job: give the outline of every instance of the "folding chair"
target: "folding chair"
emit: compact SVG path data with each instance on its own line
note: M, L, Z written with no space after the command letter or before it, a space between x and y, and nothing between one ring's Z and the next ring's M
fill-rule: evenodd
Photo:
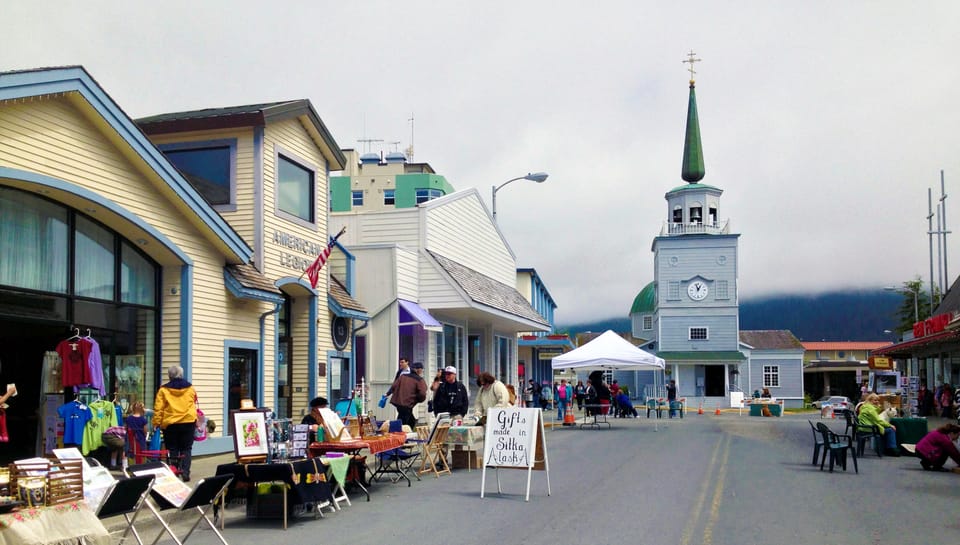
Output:
M436 425L425 446L425 451L419 474L427 473L431 471L438 477L443 473L452 474L446 458L446 441L450 426L448 423L442 425Z
M160 494L156 488L151 488L149 499L145 502L148 508L154 515L162 527L156 538L150 544L155 545L165 532L179 545L183 545L193 533L201 522L206 522L220 540L223 545L229 545L214 523L208 517L204 507L208 510L213 509L216 504L226 492L229 484L234 477L231 475L220 475L212 477L201 479L179 505L171 502L167 496ZM197 520L182 540L178 538L169 525L161 515L159 511L174 510L184 513L195 510L198 514ZM154 462L128 467L128 474L137 475L158 475L158 481L170 479L177 479L167 465L160 462Z
M396 474L396 477L391 480L394 484L402 479L407 481L408 487L413 484L406 472L414 466L416 461L421 455L419 447L415 442L408 442L402 446L376 454L377 462L377 467L370 480L378 481L380 477L388 473ZM414 475L419 482L421 480L418 472L414 471Z
M139 544L143 545L143 542L136 530L134 524L156 478L150 474L145 476L133 477L122 479L113 484L96 512L97 517L102 520L110 517L123 516L127 524L117 544L123 543L128 533L132 533Z

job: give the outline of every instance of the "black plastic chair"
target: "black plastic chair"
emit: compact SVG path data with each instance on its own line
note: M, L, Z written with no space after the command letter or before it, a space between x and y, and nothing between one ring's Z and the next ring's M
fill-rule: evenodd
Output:
M821 463L820 469L822 472L828 453L830 458L829 471L833 472L835 465L842 468L845 472L847 469L847 452L851 452L855 472L858 473L857 458L852 437L849 435L837 434L824 424L817 422L816 427L822 435L825 449Z
M821 450L824 446L824 440L823 435L816 427L812 421L808 420L813 433L814 441L814 450L811 465L816 465L820 456Z
M854 429L853 435L857 446L857 454L862 457L865 450L865 445L868 440L872 440L875 452L878 457L882 457L882 449L883 431L877 426L859 424L859 420L848 411L848 417L851 421L848 425Z
M143 542L133 525L156 478L151 475L123 478L114 483L95 514L100 520L122 515L127 523L117 543L122 543L128 534L132 532L137 542L143 545Z

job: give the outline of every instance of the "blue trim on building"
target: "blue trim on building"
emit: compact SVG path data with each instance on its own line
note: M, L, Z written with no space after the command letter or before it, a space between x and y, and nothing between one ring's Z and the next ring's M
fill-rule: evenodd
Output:
M254 237L255 263L258 270L263 271L265 263L264 214L263 152L264 132L264 127L256 125L253 129L254 175L253 186L254 210Z
M245 287L225 268L223 274L225 285L232 295L241 299L250 299L268 302L278 304L282 304L284 300L283 295L257 289Z
M295 285L303 288L312 294L317 296L317 291L313 289L305 278L299 277L283 277L275 280L275 285L277 288L282 290L291 285Z
M145 163L165 181L170 187L202 220L241 262L249 262L254 253L243 240L183 177L123 111L82 67L67 67L0 74L0 100L17 99L50 94L78 92L103 119Z
M310 374L308 378L308 388L309 392L308 399L312 399L317 396L317 381L318 373L317 350L317 340L318 336L317 325L317 311L318 299L316 293L308 302L309 308L308 363L307 367Z
M184 370L185 377L189 380L191 376L192 346L192 324L193 320L192 311L192 287L193 265L181 265L180 310L180 365Z
M328 294L327 298L328 306L328 310L337 316L361 320L368 320L371 318L366 313L344 308L338 303L334 297Z
M172 253L182 262L186 264L192 264L192 260L183 251L164 235L137 215L120 206L115 202L78 185L45 175L2 166L0 166L0 178L7 178L31 183L66 192L90 201L103 210L108 210L134 225L145 232L164 248Z

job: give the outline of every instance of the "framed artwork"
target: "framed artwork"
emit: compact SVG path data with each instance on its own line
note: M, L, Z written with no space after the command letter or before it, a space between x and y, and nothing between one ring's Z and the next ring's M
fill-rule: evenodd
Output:
M252 411L248 412L238 411L233 413L235 455L239 458L255 456L266 456L269 451L265 418L265 413L258 411Z
M353 439L351 435L340 418L335 412L328 408L321 408L319 411L323 423L325 435L328 441L349 441Z

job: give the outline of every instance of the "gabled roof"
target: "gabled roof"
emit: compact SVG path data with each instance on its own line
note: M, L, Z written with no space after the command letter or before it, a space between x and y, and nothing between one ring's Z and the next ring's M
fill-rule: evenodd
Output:
M889 341L821 341L819 342L802 342L803 348L810 351L823 350L840 350L844 351L859 350L874 350L878 348L891 345Z
M788 330L750 330L738 332L740 341L750 346L754 349L780 350L789 349L804 350L803 344Z
M293 118L305 117L309 122L307 129L315 139L318 147L330 164L330 171L342 170L346 165L346 158L308 99L285 101L167 113L137 119L136 122L146 134L162 134L217 129L264 126L268 123Z
M60 94L79 96L135 155L165 183L169 186L180 200L179 208L187 214L191 214L213 234L212 238L229 254L234 254L230 261L249 262L254 252L246 243L166 159L127 115L86 71L82 66L68 66L66 67L0 72L0 101Z
M474 302L514 315L547 327L551 326L513 286L509 286L496 281L476 271L432 251L426 250L444 270Z

